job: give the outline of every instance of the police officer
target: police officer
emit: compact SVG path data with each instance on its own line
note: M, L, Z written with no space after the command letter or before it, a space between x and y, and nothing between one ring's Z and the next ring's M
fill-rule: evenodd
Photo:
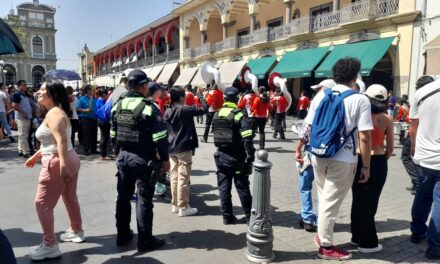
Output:
M247 219L249 219L252 202L252 198L249 187L249 175L252 169L252 163L254 159L253 134L246 113L237 108L239 90L233 87L225 88L224 96L225 102L222 108L214 114L213 121L214 144L218 149L214 156L217 168L217 178L219 187L221 204L221 211L223 215L223 223L226 225L232 224L238 219L234 216L232 207L231 194L232 182L234 182L236 188L240 199L243 210Z
M154 102L146 97L148 93L147 76L142 70L134 70L128 74L129 93L112 108L112 127L111 134L120 150L117 160L117 173L118 181L117 186L118 194L116 208L117 246L127 245L133 237L133 233L130 229L131 210L130 199L133 194L136 183L138 200L136 206L136 211L138 231L138 241L137 245L138 251L147 251L156 249L164 245L164 240L155 238L152 234L153 212L153 206L152 202L156 180L153 176L153 170L161 166L165 172L169 170L168 141L166 129L159 110L153 106Z

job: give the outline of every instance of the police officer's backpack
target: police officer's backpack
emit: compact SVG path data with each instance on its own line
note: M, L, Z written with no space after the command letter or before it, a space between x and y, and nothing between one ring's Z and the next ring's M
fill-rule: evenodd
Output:
M213 119L212 126L214 137L214 143L216 147L221 148L228 148L232 147L240 142L239 130L235 128L235 116L241 111L237 109L227 108L223 108L219 110L221 111L216 112ZM228 112L225 116L225 112Z
M125 148L138 148L140 143L144 140L142 137L149 128L141 125L142 123L142 114L151 115L151 110L152 101L144 98L136 97L129 97L117 102L116 109L112 115L115 115L117 126L116 137L116 141L119 146ZM146 109L146 105L151 107ZM144 112L147 109L148 113Z

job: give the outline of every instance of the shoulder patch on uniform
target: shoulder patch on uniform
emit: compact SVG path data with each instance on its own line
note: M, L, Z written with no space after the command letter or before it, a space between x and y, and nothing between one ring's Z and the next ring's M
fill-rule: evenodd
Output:
M145 105L144 109L142 113L143 114L146 116L151 116L152 114L152 107L149 105Z

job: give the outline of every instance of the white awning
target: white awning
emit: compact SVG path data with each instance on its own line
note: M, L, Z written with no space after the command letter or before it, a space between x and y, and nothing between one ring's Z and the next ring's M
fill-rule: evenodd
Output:
M245 61L237 61L233 62L228 62L221 65L219 69L220 73L221 82L224 86L225 87L232 86L233 83L236 79L243 67L246 63Z
M151 71L152 67L148 67L140 69L147 74L147 77L149 77L149 72Z
M176 70L178 63L173 63L169 64L166 64L163 69L157 81L158 82L166 84L168 84L168 83L170 79L173 75Z
M180 75L174 84L174 85L183 86L184 86L191 83L191 81L194 77L198 69L199 68L193 67L195 68L186 68L181 71Z
M132 62L136 62L138 59L137 55L134 55L131 61Z
M164 65L157 65L159 66L154 66L148 74L147 72L147 76L153 80L154 82L157 79L161 72L164 67Z
M128 57L126 57L125 64L128 64L130 62L130 58Z
M117 66L117 61L115 61L113 62L111 67L113 68Z

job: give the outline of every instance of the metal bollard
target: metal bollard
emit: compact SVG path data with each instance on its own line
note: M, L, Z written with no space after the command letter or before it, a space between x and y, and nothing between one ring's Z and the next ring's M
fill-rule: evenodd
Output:
M271 213L270 194L271 183L270 176L270 170L272 166L272 163L268 161L268 152L265 150L259 150L257 154L257 160L253 164L255 169L254 176L253 196L251 214L247 235L247 246L246 257L248 261L255 263L268 263L274 260L275 256L273 253L273 241Z

